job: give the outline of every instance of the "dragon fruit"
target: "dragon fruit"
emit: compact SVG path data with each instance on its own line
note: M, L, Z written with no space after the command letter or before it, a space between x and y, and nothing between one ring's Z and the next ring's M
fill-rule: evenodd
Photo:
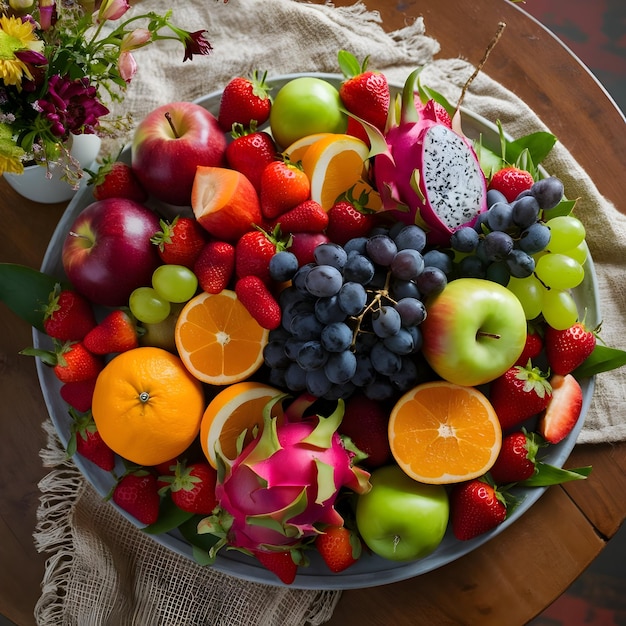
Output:
M375 158L373 167L376 186L381 195L384 209L391 211L395 218L406 223L416 223L427 230L429 243L436 245L448 245L451 234L460 227L474 224L479 214L487 209L486 196L486 181L476 154L470 143L460 130L456 131L456 120L451 123L441 115L440 106L432 99L424 105L415 103L414 87L419 70L415 70L408 78L403 88L399 124L391 120L384 138L384 145L379 141L372 143Z
M211 516L201 521L198 526L198 533L211 533L221 538L210 551L213 556L222 546L227 545L251 554L261 551L284 551L298 549L307 538L316 536L324 525L342 525L343 519L334 507L338 492L345 487L362 494L370 489L369 473L353 464L356 452L345 447L337 431L343 417L344 403L340 400L334 412L328 417L302 417L296 413L316 400L312 396L294 401L285 412L286 420L280 424L271 415L271 407L286 396L282 395L272 399L265 408L263 428L260 434L240 452L234 460L225 459L220 450L216 451L219 462L216 495L218 506Z

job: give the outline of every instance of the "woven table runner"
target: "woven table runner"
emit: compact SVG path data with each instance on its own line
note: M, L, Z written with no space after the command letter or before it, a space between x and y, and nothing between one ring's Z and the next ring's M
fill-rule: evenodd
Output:
M175 626L289 626L322 624L329 619L341 592L292 589L243 581L199 565L163 547L129 523L87 483L73 463L67 459L49 420L44 423L50 441L41 454L44 466L52 469L39 485L42 494L34 540L38 550L50 554L35 615L39 626ZM425 64L422 81L455 102L474 67L461 58L432 61L439 49L420 17L401 30L386 34L376 12L368 12L361 3L348 8L309 4L292 0L272 0L270 12L267 0L231 0L226 4L203 0L191 0L174 5L174 22L192 31L206 27L214 49L211 56L183 64L181 51L162 44L137 52L139 69L122 107L137 121L156 106L178 100L192 100L223 87L231 77L259 69L273 75L311 71L338 73L337 50L347 49L360 59L370 54L370 67L384 72L392 83L401 85L412 70ZM564 146L557 144L544 164L547 170L563 180L568 197L579 198L576 213L585 224L597 275L603 339L609 346L626 349L623 327L626 300L623 261L626 256L626 219L602 195ZM499 120L513 138L547 128L522 101L488 77L488 66L471 85L463 104L470 110L492 121ZM624 368L598 376L592 404L577 443L595 443L626 440L626 422L615 408L626 405L626 372ZM173 6L170 0L139 0L137 10L164 12Z

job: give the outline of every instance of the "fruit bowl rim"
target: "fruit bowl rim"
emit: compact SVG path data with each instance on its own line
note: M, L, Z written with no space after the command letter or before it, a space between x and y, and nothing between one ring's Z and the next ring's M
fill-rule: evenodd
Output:
M366 553L355 565L337 575L329 571L316 551L311 551L309 567L301 567L291 588L323 590L336 590L366 588L401 581L427 573L454 561L478 548L505 530L532 507L548 488L517 488L520 503L511 516L495 529L469 541L461 542L454 538L449 527L441 544L432 554L420 560L404 562L392 561ZM42 262L41 271L51 273L62 280L65 276L60 261L60 250L64 234L77 214L94 200L90 187L83 187L70 201L51 238ZM48 413L63 446L68 442L70 420L67 409L59 394L60 385L50 368L37 359L36 368ZM221 551L212 567L221 572L247 581L276 585L281 584L274 575L252 558L235 551ZM551 446L545 461L560 467L565 463L575 445L593 396L595 378L580 381L583 388L583 406L581 416L573 431L559 444ZM585 280L574 292L580 310L586 310L587 319L592 325L600 320L599 302L595 270L591 254L585 264ZM481 136L487 145L498 146L499 131L497 125L461 106L463 130L472 140ZM114 483L110 474L75 454L73 461L83 476L102 497L107 495ZM157 542L174 552L193 560L192 546L176 530L159 535L149 535ZM278 75L267 79L268 84L275 89L292 79L304 76L318 77L329 81L337 86L343 78L340 74L309 72ZM222 90L216 90L192 101L216 113ZM47 336L33 328L34 347L49 348L50 342ZM142 527L136 520L114 503L109 503L136 528ZM122 160L130 161L130 148L129 144L122 152ZM390 84L393 94L403 89L400 85Z

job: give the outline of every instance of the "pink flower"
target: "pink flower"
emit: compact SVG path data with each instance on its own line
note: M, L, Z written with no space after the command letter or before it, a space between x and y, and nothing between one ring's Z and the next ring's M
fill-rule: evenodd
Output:
M125 14L129 10L130 6L128 0L103 0L98 11L97 21L100 22L117 20Z
M39 0L39 17L41 30L48 31L57 21L57 17L56 4L54 0Z
M124 36L120 45L121 52L134 50L143 46L150 42L152 38L152 34L148 29L142 28L137 28Z
M120 54L118 61L118 67L120 75L126 83L130 83L137 70L137 63L132 53L127 50L123 50Z

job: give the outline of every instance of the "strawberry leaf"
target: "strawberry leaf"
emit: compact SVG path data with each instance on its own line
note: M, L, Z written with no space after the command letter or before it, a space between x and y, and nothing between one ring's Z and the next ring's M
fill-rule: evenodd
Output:
M626 351L619 349L597 344L593 351L583 364L578 367L573 373L577 379L587 378L603 372L612 370L626 365Z

